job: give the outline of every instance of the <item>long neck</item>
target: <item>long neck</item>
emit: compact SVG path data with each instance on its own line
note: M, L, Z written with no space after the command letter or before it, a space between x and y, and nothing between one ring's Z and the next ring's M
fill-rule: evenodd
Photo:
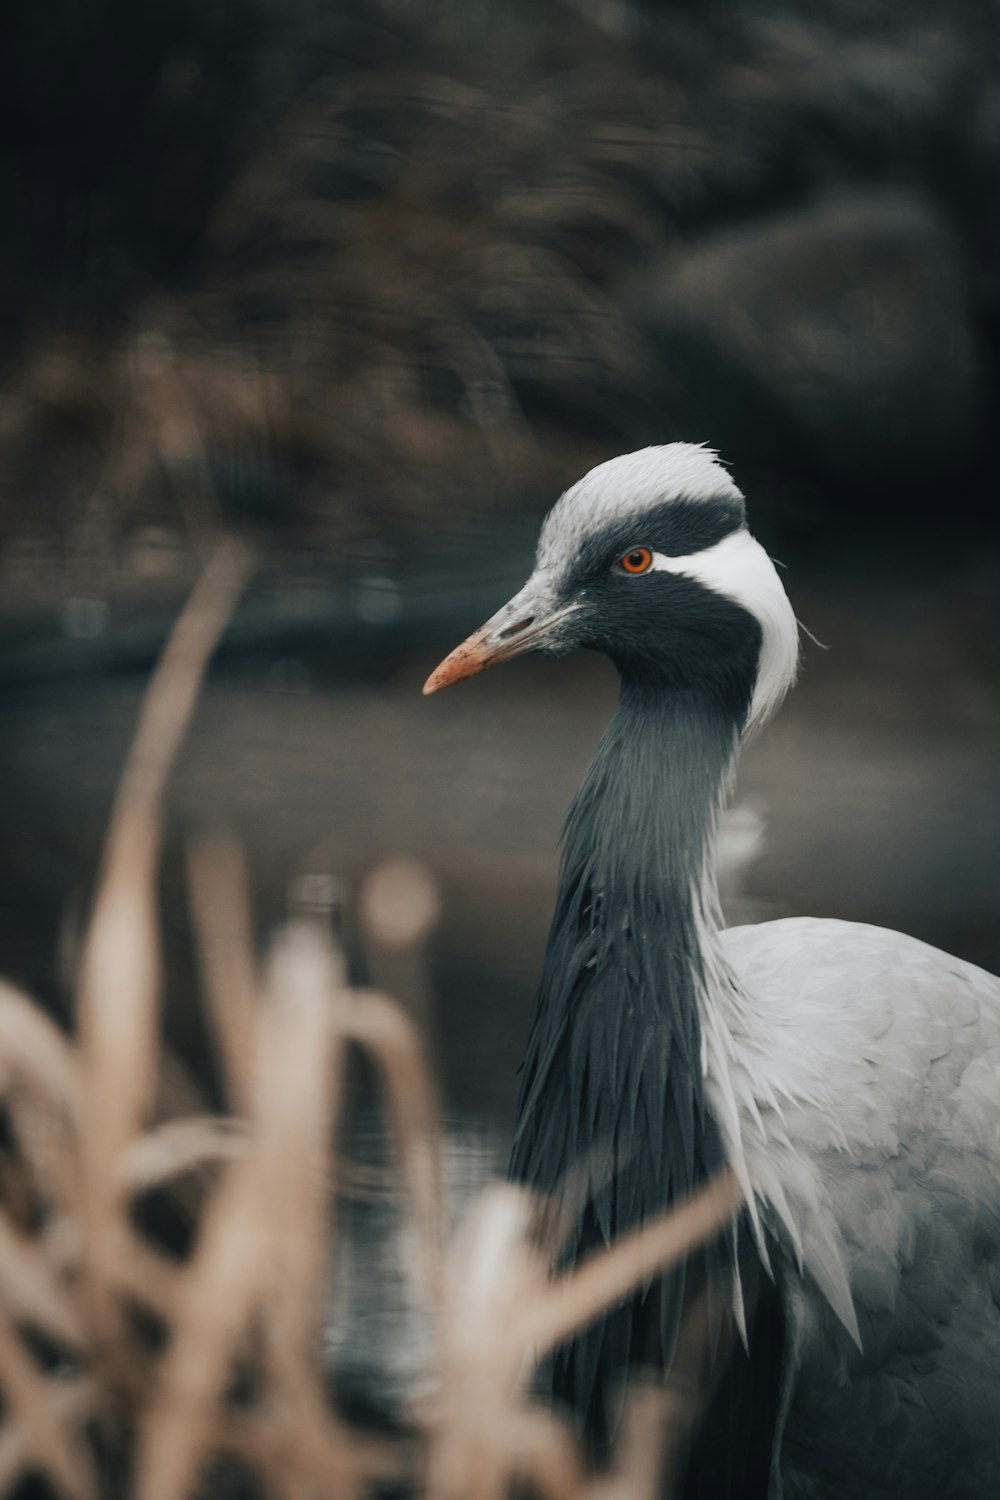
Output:
M632 1135L649 1154L649 1178L639 1183L634 1213L690 1184L717 1163L719 1149L704 1107L699 1002L716 905L711 853L719 805L738 740L738 718L717 701L689 691L666 691L640 678L624 676L620 702L567 818L561 878L522 1081L513 1171L542 1191L555 1191L561 1174L603 1145L623 1144Z
M565 829L562 874L556 922L571 920L577 894L585 885L600 895L603 911L599 929L601 943L621 947L623 927L645 946L698 964L707 921L713 919L717 903L713 853L717 820L738 742L738 723L729 707L690 691L666 691L653 681L624 676L619 704L570 810Z
M510 1174L542 1194L569 1195L581 1208L564 1241L566 1259L574 1260L686 1196L723 1162L723 1138L705 1098L700 1007L711 972L716 900L711 858L717 814L737 745L739 719L714 701L624 676L620 702L567 818L560 885L523 1073ZM682 1271L658 1285L655 1303L629 1304L580 1336L556 1363L557 1393L584 1414L607 1400L627 1365L643 1361L664 1369L676 1337L685 1285Z

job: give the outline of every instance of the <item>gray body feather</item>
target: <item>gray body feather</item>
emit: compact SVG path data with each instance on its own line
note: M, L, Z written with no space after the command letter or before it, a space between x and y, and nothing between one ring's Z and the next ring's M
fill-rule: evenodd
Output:
M788 1248L792 1268L801 1249L802 1274L784 1277L790 1323L789 1406L780 1456L785 1500L816 1496L980 1498L1000 1491L1000 979L909 937L870 926L818 919L789 919L721 933L722 951L754 1005L746 1012L752 1030L738 1040L733 1074L748 1174L766 1224ZM857 1343L823 1289L844 1277L856 1317Z

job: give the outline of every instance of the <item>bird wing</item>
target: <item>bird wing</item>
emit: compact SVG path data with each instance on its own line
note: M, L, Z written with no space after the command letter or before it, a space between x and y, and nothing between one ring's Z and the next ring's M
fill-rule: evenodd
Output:
M907 936L867 925L789 918L722 934L725 954L749 1000L729 1079L741 1122L747 1174L768 1223L804 1274L789 1278L789 1315L799 1353L797 1391L786 1434L790 1473L830 1466L844 1492L863 1497L892 1472L897 1492L911 1496L986 1493L996 1486L1000 1454L1000 979ZM880 1479L868 1481L875 1453Z

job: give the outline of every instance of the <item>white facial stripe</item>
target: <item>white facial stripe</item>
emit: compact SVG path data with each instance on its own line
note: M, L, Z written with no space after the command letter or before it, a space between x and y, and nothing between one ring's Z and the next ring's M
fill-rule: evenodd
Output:
M650 571L662 571L690 577L715 593L741 606L757 619L762 631L760 662L746 730L753 731L775 711L795 679L798 657L798 633L794 613L775 569L766 552L747 530L741 529L702 552L679 558L654 553Z

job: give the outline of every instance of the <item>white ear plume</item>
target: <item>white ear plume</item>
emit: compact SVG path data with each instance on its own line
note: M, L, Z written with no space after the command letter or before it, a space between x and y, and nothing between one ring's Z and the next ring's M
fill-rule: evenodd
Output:
M745 732L751 734L775 712L795 679L799 653L798 630L793 610L773 564L763 547L743 528L701 552L681 558L655 553L651 569L685 575L744 608L757 620L763 633L758 673Z

